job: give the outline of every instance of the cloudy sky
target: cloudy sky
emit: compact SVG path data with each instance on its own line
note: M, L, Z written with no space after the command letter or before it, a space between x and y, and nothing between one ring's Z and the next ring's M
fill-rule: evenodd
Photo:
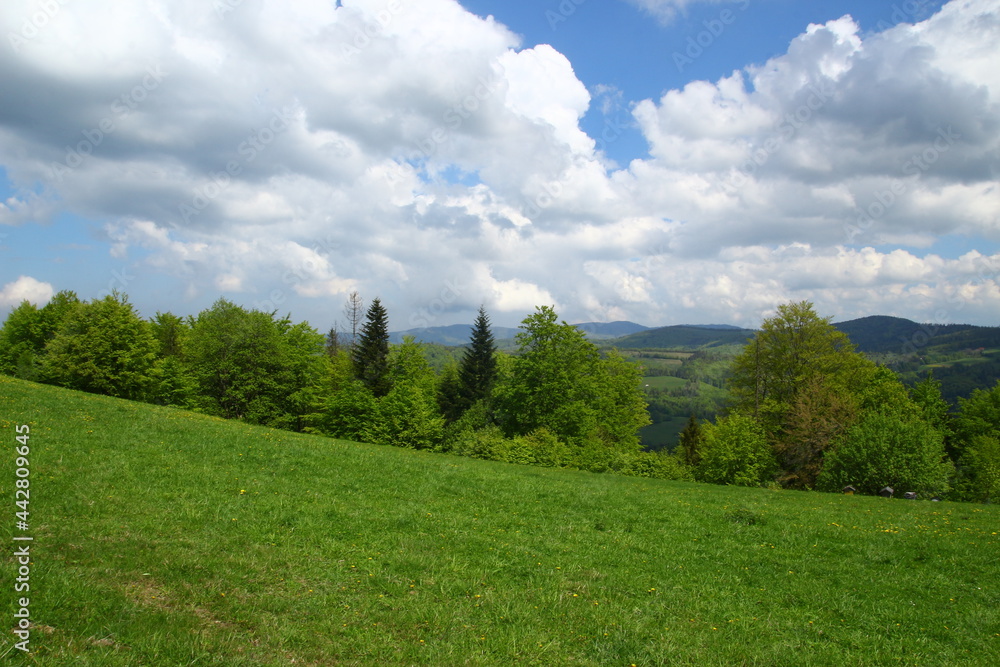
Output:
M161 310L193 315L221 297L327 328L340 318L349 291L383 299L394 329L468 322L483 303L497 325L514 325L539 305L553 305L566 321L633 320L644 324L717 323L756 326L782 302L807 299L838 321L877 313L925 321L1000 324L1000 0L733 0L148 0L144 2L3 0L0 10L0 303L3 314L23 299L43 304L55 290L73 289L85 300L124 290L145 317Z

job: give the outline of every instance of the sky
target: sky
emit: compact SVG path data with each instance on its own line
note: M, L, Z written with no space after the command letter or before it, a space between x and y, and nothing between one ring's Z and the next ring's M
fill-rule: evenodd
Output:
M806 300L836 322L879 313L938 323L1000 324L1000 0L464 0L148 0L142 3L3 0L0 20L0 314L26 300L41 305L59 290L73 290L85 301L124 291L144 318L161 311L193 316L220 298L309 322L320 331L345 322L343 307L352 290L386 305L393 330L471 322L482 304L496 325L513 326L545 304L569 322L630 320L649 326L708 323L755 327L785 302Z

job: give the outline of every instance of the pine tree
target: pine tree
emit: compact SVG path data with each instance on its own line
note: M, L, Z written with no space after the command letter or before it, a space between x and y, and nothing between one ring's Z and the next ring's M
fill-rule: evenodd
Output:
M389 349L388 315L379 298L375 298L366 314L366 321L361 325L359 338L351 353L355 375L376 397L382 397L389 393L391 386L388 361Z
M496 359L495 360L496 347L494 338L490 328L490 322L483 306L481 306L471 334L471 345L465 351L459 371L461 405L464 410L476 402L489 396L497 374Z
M690 466L697 466L701 459L701 450L703 442L703 437L698 420L693 413L689 419L685 427L679 436L679 445L684 463Z

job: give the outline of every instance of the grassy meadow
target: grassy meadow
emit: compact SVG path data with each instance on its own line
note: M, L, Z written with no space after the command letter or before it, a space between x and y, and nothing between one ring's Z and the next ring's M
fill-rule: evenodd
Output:
M4 615L15 626L14 500L16 425L31 425L31 654L24 655L8 631L0 644L4 663L41 665L900 665L1000 665L1000 507L700 485L518 466L292 434L184 412L37 385L0 376L0 489L8 510L0 532Z

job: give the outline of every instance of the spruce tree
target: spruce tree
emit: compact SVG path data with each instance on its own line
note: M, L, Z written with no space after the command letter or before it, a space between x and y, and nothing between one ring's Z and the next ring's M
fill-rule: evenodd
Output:
M699 465L701 458L701 451L704 438L697 417L692 413L685 427L679 436L679 446L681 453L683 462L687 465L693 467Z
M486 313L484 307L481 306L474 324L471 336L471 345L465 351L459 371L461 404L464 410L476 402L489 396L497 373L495 354L496 350L495 340L491 331L489 318Z
M366 321L362 324L357 342L352 351L352 358L355 376L377 397L385 396L391 390L391 380L389 374L389 348L388 315L379 298L375 298L366 314Z

